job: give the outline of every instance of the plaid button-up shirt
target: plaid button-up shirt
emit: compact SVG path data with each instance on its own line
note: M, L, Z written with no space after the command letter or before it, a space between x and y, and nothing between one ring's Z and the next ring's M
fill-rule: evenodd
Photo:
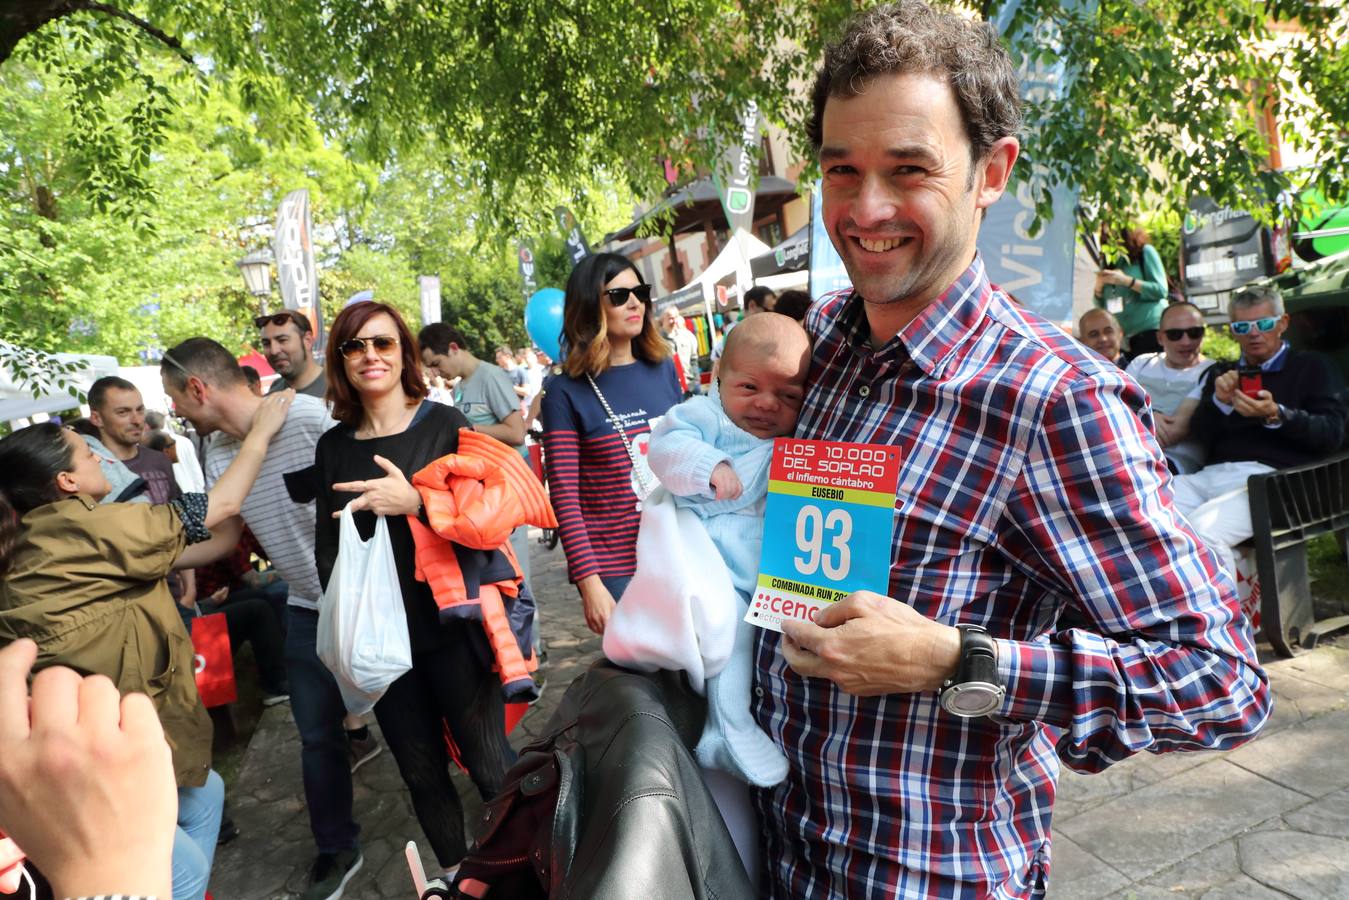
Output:
M816 304L806 322L815 344L798 437L886 444L902 449L888 596L939 622L982 624L998 639L999 668L1009 691L1000 711L986 718L962 719L941 710L936 693L851 697L824 680L801 678L786 665L775 633L761 632L756 645L755 716L791 761L787 781L759 797L768 837L768 896L790 900L827 897L1024 897L1042 891L1049 869L1050 820L1060 757L1077 771L1097 771L1140 750L1227 749L1254 735L1269 713L1271 695L1231 581L1175 510L1146 395L1134 381L989 284L978 258L950 288L885 345L872 348L861 299L847 292ZM1061 629L1057 620L1071 606L1090 629Z

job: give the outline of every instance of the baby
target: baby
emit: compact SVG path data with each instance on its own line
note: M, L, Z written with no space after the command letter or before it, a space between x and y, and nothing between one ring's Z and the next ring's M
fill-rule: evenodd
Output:
M766 788L781 781L787 773L786 758L754 722L749 711L752 674L753 626L742 621L756 584L763 537L763 519L773 438L793 434L802 403L810 352L808 335L796 321L773 312L749 316L729 334L719 366L716 390L709 396L691 398L670 410L650 436L649 461L661 484L675 496L675 503L696 513L729 569L739 604L733 649L724 669L707 680L708 717L696 754L703 767L729 772L748 784Z

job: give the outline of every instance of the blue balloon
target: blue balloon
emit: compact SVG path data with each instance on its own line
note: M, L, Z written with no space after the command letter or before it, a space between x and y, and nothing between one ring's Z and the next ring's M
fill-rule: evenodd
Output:
M558 288L547 287L537 291L527 299L525 311L525 327L533 343L555 362L561 358L560 342L563 320L564 292Z

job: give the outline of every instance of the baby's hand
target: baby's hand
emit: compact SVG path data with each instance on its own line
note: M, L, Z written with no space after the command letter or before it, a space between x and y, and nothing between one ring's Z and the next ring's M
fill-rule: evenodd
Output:
M716 500L729 500L738 498L742 492L743 488L740 480L729 462L722 461L714 469L710 477L710 485L713 489Z

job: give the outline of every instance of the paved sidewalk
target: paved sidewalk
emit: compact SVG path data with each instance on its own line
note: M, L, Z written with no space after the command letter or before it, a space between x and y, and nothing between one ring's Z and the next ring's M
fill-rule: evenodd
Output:
M1326 646L1296 659L1268 662L1277 699L1274 714L1262 735L1248 746L1226 753L1143 754L1092 777L1064 771L1056 804L1051 900L1218 898L1349 898L1349 649ZM216 900L255 900L297 897L314 853L300 782L299 743L287 705L266 709L228 798L242 836L218 851L210 887ZM365 865L345 891L352 899L413 897L402 848L410 838L418 841L428 873L435 868L391 755L386 751L355 775L355 812L361 826ZM566 686L600 655L600 641L586 629L575 590L566 581L564 554L533 545L533 585L541 599L543 630L549 649L548 689L511 737L517 747L533 739L549 717ZM472 822L481 804L468 779L455 775Z
M1217 898L1349 898L1349 667L1349 648L1325 646L1295 659L1266 661L1277 700L1270 720L1259 738L1234 751L1137 756L1096 776L1064 772L1055 806L1051 900Z
M288 703L264 710L235 782L227 790L227 802L241 835L216 853L210 888L215 900L279 900L297 897L305 886L306 870L315 853L303 800L300 764L300 744ZM354 775L355 817L360 825L364 864L343 895L354 900L415 898L404 854L407 840L417 840L428 875L436 873L435 861L415 819L406 790L391 754L386 750ZM600 655L600 639L586 628L577 591L567 582L565 560L561 546L551 551L533 542L531 585L540 601L542 626L548 653L548 687L511 736L511 743L518 748L534 739L550 717L567 685ZM453 771L471 823L476 819L482 803L468 778Z

